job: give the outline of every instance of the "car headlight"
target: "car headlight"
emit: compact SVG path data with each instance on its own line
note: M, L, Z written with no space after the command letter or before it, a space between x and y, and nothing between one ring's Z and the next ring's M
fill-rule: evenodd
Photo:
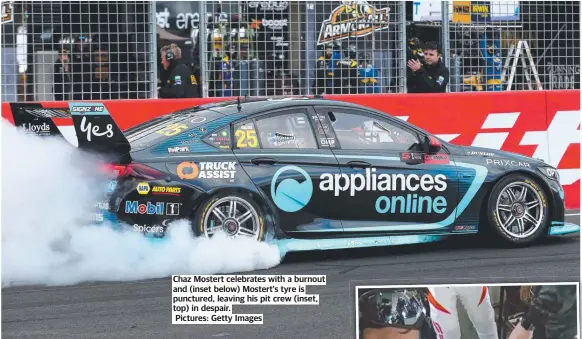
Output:
M546 176L551 179L556 180L554 181L560 182L560 179L558 170L552 167L540 167L539 170Z

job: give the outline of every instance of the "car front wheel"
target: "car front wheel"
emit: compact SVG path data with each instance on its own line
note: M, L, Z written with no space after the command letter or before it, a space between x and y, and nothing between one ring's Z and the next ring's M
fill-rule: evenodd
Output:
M549 208L546 194L534 180L526 176L520 175L511 175L499 181L494 187L490 195L488 203L488 217L489 223L497 235L501 237L506 243L510 243L516 245L526 245L534 242L540 238L547 230Z

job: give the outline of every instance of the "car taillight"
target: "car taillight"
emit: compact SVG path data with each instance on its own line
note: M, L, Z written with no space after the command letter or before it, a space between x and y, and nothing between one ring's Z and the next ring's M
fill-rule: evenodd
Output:
M162 172L148 166L138 163L132 163L128 165L123 165L109 164L104 166L103 168L107 173L111 173L117 177L117 179L128 178L132 178L152 180L161 179L165 178L167 176Z

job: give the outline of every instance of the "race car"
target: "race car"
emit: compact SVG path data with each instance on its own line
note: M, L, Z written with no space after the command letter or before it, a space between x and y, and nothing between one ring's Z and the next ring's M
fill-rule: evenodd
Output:
M48 133L54 129L78 146L108 155L109 171L117 175L104 190L105 198L96 204L100 210L97 219L162 241L174 221L184 219L191 221L193 235L207 237L222 232L231 237L244 237L277 243L284 252L297 251L380 246L432 242L454 235L465 235L479 232L511 245L529 245L546 236L555 236L580 232L579 226L565 222L564 192L559 182L558 170L540 160L502 151L451 144L411 124L382 112L358 105L316 97L240 99L198 106L164 115L121 132L102 103L72 103L58 116L40 115L37 108L35 119L48 119ZM33 112L13 112L16 126Z

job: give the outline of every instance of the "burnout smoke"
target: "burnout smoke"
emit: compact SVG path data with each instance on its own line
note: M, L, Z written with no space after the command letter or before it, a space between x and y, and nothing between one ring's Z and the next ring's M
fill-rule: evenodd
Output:
M164 277L174 274L200 274L233 273L269 268L280 264L280 255L278 247L246 238L232 239L219 235L211 239L194 238L191 234L189 221L178 221L170 225L167 241L153 242L134 232L116 232L105 226L90 226L86 222L92 215L99 190L99 160L81 152L60 138L45 138L24 134L6 122L2 123L2 286L21 285L66 285L89 281L122 281Z

